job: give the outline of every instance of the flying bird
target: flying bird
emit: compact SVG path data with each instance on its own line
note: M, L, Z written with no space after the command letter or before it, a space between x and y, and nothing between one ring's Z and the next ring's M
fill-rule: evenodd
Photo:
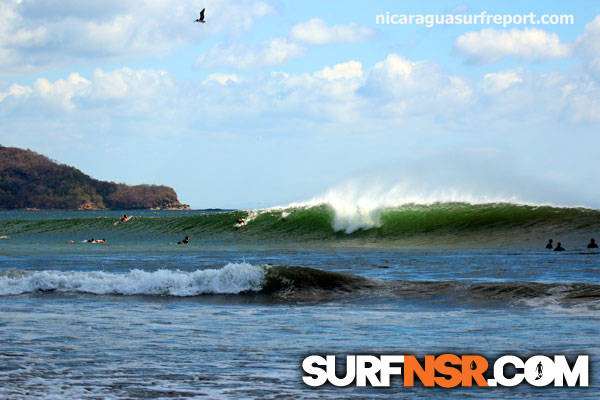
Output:
M203 8L200 13L199 18L194 21L195 22L205 23L205 19L204 21L205 15L205 8Z

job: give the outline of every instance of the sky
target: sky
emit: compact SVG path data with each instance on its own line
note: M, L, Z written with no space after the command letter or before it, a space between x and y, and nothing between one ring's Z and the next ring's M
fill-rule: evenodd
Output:
M72 165L95 178L130 184L163 184L175 188L181 201L195 208L260 208L311 200L385 203L449 201L510 201L600 208L600 4L596 1L524 1L505 4L495 1L409 1L157 0L136 1L0 0L0 145L32 149L62 163ZM573 16L573 24L466 24L460 25L376 24L376 15L395 14L564 14ZM193 23L205 6L207 23Z

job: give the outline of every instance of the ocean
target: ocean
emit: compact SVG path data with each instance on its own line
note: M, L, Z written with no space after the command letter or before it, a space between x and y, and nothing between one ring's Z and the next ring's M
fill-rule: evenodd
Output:
M597 373L600 354L600 251L585 248L591 237L600 238L600 210L509 204L436 203L341 213L326 204L255 211L202 210L193 211L0 211L0 330L0 399L80 399L181 398L232 399L437 398L460 397L518 398L600 398L600 380ZM315 389L303 384L302 360L310 354L479 354L491 360L502 355L590 355L590 387L534 387L526 383L512 388L453 388L405 387L397 380L388 388L323 386ZM567 248L563 253L543 248L550 237ZM113 224L125 213L134 218L123 224ZM188 245L176 245L187 235L191 238ZM87 239L106 239L105 243L87 243ZM236 227L238 217L246 222Z

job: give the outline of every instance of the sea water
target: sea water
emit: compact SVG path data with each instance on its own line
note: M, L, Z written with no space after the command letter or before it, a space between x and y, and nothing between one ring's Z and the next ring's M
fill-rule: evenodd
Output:
M596 365L600 360L600 252L586 249L584 240L600 226L597 212L577 209L557 210L498 205L476 208L463 205L385 211L376 225L348 232L334 230L335 215L323 208L258 213L203 211L173 212L80 212L38 211L0 213L0 261L0 398L14 399L115 398L441 398L471 396L501 398L599 398L600 386ZM302 383L302 360L310 354L481 354L491 359L504 354L590 355L590 386L586 388L535 388L525 384L512 388L406 388L393 379L391 388L338 388L328 385L313 389ZM557 233L568 239L566 252L547 251L543 247L549 236ZM125 213L135 215L127 224L112 225ZM235 219L251 217L243 227L234 228ZM89 238L107 238L107 243L84 243ZM192 238L189 245L176 245L186 234Z

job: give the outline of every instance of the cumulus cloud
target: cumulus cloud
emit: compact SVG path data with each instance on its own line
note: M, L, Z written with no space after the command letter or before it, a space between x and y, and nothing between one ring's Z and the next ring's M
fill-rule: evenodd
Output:
M27 86L22 86L17 84L13 84L4 92L0 92L0 102L1 102L5 99L10 96L18 97L27 95L31 93L32 89L31 88Z
M329 26L322 19L314 18L309 21L297 24L292 29L290 35L292 39L302 43L319 45L335 43L351 43L364 41L374 35L374 31L369 28L360 26L356 23L352 23L344 25L337 25Z
M397 54L393 53L388 55L385 60L376 63L373 69L373 73L377 76L382 76L388 78L396 78L397 81L409 82L410 78L414 72L422 69L426 64L422 62L414 62L402 57Z
M484 91L491 93L497 93L506 89L512 86L523 82L522 70L517 70L502 71L493 73L485 74L483 78L482 84Z
M216 82L222 85L225 85L229 83L236 83L241 81L241 79L238 75L234 74L214 73L208 75L204 81L204 83Z
M572 50L570 45L561 42L557 34L548 32L538 29L527 28L522 30L516 29L508 30L490 29L473 32L468 32L458 37L455 44L455 49L466 56L470 62L487 63L498 61L504 57L511 56L529 60L544 60L554 58L565 58L571 56Z
M43 117L31 118L43 110L50 120L66 120L101 126L111 126L122 118L132 124L147 126L148 132L156 132L161 126L180 131L222 129L244 132L254 129L264 129L264 121L285 130L319 130L328 127L330 132L389 130L416 122L452 129L487 132L489 126L510 124L522 126L559 123L587 123L600 121L600 87L586 75L575 77L560 73L538 74L517 69L488 73L478 82L447 73L434 62L409 60L396 54L391 55L369 67L354 60L325 67L311 74L274 72L241 78L233 73L213 73L198 81L177 82L165 71L124 68L108 71L97 69L89 77L75 73L52 81L41 77L31 85L11 84L0 90L0 115L5 121L14 121L22 116L25 120L43 124Z
M198 13L198 4L192 1L160 0L152 1L152 7L133 0L91 0L84 2L73 0L56 1L48 0L42 2L23 0L8 0L0 4L0 71L5 74L42 70L67 64L79 60L111 60L127 58L134 56L163 56L175 47L192 41L197 42L210 35L220 32L237 32L247 30L262 16L274 12L271 6L259 0L234 1L230 0L214 0L207 10L207 19L210 23L200 25L191 23Z
M314 74L317 77L329 80L359 78L363 76L362 65L359 61L349 61L348 62L337 64L333 67L326 67L319 71Z
M281 65L292 59L299 57L305 52L305 48L285 38L274 38L254 47L241 44L223 45L217 45L207 52L201 55L196 59L195 66L198 68L208 68L231 67L239 69L253 69L257 68Z
M438 64L431 62L409 60L397 54L391 53L383 60L375 64L368 74L364 85L359 89L359 93L375 104L382 104L378 107L380 112L393 118L405 118L412 115L424 115L434 113L441 115L450 115L469 105L473 98L473 90L466 80L460 77L444 73Z
M18 111L27 118L40 113L48 116L53 115L57 117L64 113L68 114L71 119L75 110L78 116L88 118L87 112L92 111L102 115L109 111L109 118L118 118L125 115L146 118L144 113L160 111L163 115L169 112L174 106L168 104L177 100L178 89L166 72L158 70L134 70L127 67L107 72L100 69L95 70L91 77L85 78L75 71L64 78L60 78L53 81L45 78L39 78L30 86L22 86L14 84L5 92L0 92L0 111L8 111L2 108L4 102L11 100L11 110ZM173 99L168 98L173 95Z
M170 89L175 86L167 72L162 70L154 70L148 69L134 70L124 66L123 68L108 72L98 69L94 71L92 80L94 88L93 96L97 98L108 99L114 99L132 96L140 96L149 97L164 91L170 92Z
M76 107L72 102L73 97L82 95L88 93L88 89L92 82L79 75L78 73L74 72L69 75L66 79L59 79L54 82L50 82L48 79L42 78L38 78L35 82L33 88L33 92L38 96L45 100L50 105L60 106L66 110L72 110Z
M324 44L354 42L362 41L372 36L373 32L370 28L362 27L354 23L343 25L328 26L322 19L312 19L295 25L287 37L279 37L266 40L258 45L252 46L239 43L229 44L220 43L198 57L195 63L196 68L210 69L214 68L227 67L239 69L255 69L282 65L303 55L306 51L306 45L320 45ZM340 72L332 72L323 71L324 74L331 76Z

